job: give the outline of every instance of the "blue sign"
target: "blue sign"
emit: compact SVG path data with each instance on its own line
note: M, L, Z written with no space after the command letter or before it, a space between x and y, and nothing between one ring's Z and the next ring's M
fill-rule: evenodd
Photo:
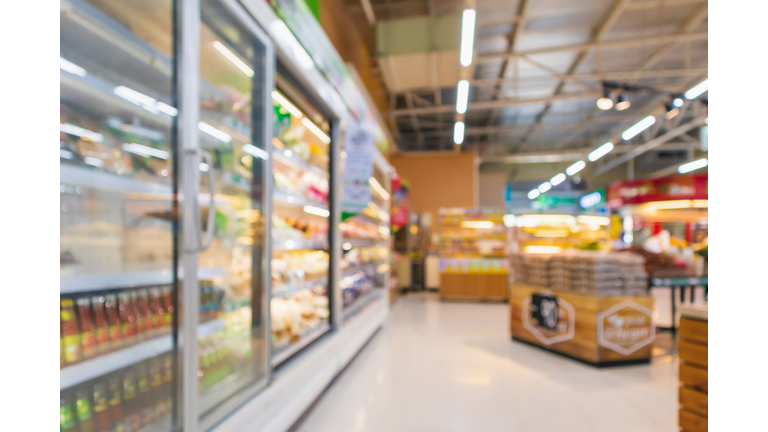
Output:
M593 207L599 204L604 201L603 193L600 191L595 191L581 197L579 200L579 206L584 209L588 209Z

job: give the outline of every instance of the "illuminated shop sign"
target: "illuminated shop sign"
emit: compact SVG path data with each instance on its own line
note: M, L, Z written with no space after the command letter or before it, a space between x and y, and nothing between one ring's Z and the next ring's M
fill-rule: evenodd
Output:
M604 196L602 191L595 191L583 196L579 199L579 203L580 207L584 209L588 209L593 207L599 204L604 201Z

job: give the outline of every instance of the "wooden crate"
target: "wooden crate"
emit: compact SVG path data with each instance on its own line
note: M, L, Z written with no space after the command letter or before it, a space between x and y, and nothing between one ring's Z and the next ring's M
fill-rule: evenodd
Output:
M683 316L680 323L678 347L680 360L679 376L681 385L679 389L679 425L685 431L694 432L707 431L708 427L708 320L696 319Z
M650 360L655 330L652 320L653 298L648 296L634 297L600 297L564 292L552 291L545 288L528 285L514 284L510 293L511 333L514 338L599 366L646 362ZM534 295L554 295L557 300L559 315L556 331L548 330L525 321L531 316L531 304Z
M488 300L503 301L507 299L508 283L508 275L505 273L489 273L485 274L481 273L441 273L440 278L440 295L441 299L455 300Z

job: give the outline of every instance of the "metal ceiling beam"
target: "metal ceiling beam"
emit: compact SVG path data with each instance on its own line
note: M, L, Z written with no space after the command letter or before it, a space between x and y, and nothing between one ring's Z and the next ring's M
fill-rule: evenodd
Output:
M641 145L637 148L618 157L592 170L591 175L596 176L602 174L636 157L665 143L670 140L695 128L704 125L705 121L705 117L700 117L675 128L664 134Z
M517 21L512 30L508 36L508 46L507 51L512 55L515 51L515 47L517 42L520 38L525 27L528 11L530 4L530 0L521 0L518 6L517 16ZM506 58L503 62L499 77L498 77L500 81L508 76L512 58ZM502 91L502 84L497 82L495 86L494 93L492 99L500 99ZM497 110L493 109L489 114L486 124L490 125L494 123L497 115Z
M473 102L468 104L467 111L472 111L485 110L510 106L519 105L541 103L557 100L562 100L592 98L598 98L602 93L594 92L589 93L572 93L538 98L524 99L506 99L502 100ZM438 106L419 108L402 108L389 111L389 114L393 114L397 116L412 115L422 115L444 113L455 111L455 105L443 105Z
M708 31L701 31L683 34L663 35L658 35L634 38L620 39L606 41L594 43L587 43L563 46L543 48L518 52L511 54L493 54L481 55L477 57L477 63L484 63L503 60L522 55L528 56L532 55L576 51L584 51L616 49L637 46L645 46L708 39Z
M590 43L598 43L611 28L620 16L626 6L630 0L614 0L597 26L593 29ZM551 103L549 103L537 114L535 124L521 140L525 144L528 138L533 132L536 127L551 109ZM573 75L587 56L587 51L581 51L569 67L565 75L569 76ZM556 88L553 94L556 95L561 94L565 87L567 80L561 79ZM525 55L523 58L529 58Z
M590 150L559 152L529 152L510 155L494 156L480 156L480 163L546 163L573 162L586 159L591 149ZM689 146L684 143L670 143L659 146L653 150L661 151L686 150ZM642 145L625 145L615 147L612 153L620 154L635 151L639 149Z
M682 6L692 4L705 3L709 0L652 0L650 1L636 1L629 4L626 8L628 10L640 10L662 8L667 8L677 6Z

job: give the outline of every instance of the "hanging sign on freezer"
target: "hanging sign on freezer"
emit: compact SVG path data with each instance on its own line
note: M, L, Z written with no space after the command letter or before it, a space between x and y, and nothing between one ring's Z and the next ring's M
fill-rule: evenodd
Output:
M375 145L375 136L359 126L355 125L347 128L344 150L346 154L344 161L344 167L342 185L342 221L363 211L368 205L371 199L371 190L370 179L373 174L373 160Z

